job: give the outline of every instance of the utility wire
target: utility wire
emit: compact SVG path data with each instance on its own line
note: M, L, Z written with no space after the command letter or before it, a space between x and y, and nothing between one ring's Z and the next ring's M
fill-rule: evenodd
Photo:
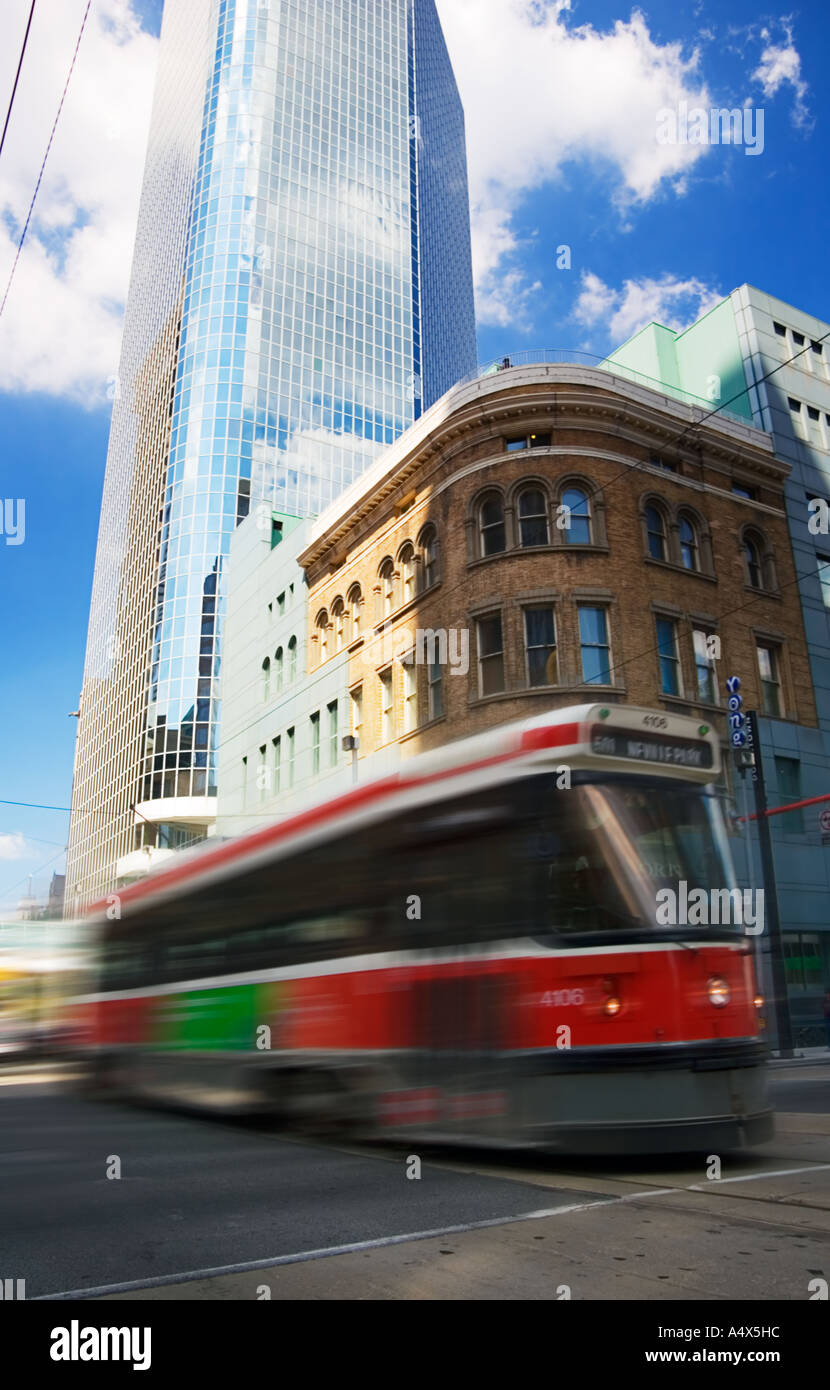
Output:
M32 0L20 55L9 104L0 141L0 154L4 144L17 89L19 79L32 21L36 0Z
M38 809L44 809L62 812L70 812L71 808L48 805L44 805L36 803L29 803L21 801L13 801L0 799L0 805L8 805Z
M59 105L52 127L51 132L25 222L20 238L0 308L0 316L2 316L20 257L22 249L30 223L34 207L40 188L45 168L64 103L91 5L91 0L87 0L86 7Z

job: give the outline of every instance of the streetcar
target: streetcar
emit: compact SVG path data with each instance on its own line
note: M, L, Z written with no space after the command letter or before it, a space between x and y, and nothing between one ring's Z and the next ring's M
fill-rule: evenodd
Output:
M508 725L409 759L390 774L274 825L193 853L92 909L100 964L93 992L75 1002L76 1021L83 1026L89 1081L97 1093L196 1106L223 1113L260 1113L392 1140L526 1147L597 1155L722 1149L765 1141L773 1132L751 935L725 911L693 924L663 910L701 890L727 906L738 901L718 783L722 754L715 730L688 717L631 707L583 704Z

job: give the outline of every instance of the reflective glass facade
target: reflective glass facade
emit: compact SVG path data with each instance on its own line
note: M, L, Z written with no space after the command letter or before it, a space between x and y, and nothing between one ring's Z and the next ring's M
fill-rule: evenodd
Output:
M114 883L116 862L136 846L134 803L149 820L206 823L215 792L225 555L237 522L264 499L263 522L270 526L270 509L301 517L320 511L423 411L476 364L463 115L433 0L166 0L158 82L107 467L79 732L68 872L69 911Z

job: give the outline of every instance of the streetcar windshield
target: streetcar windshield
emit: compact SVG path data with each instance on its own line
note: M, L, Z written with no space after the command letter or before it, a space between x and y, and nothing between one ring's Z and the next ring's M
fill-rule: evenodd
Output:
M555 800L543 837L545 920L555 933L618 931L627 928L661 930L719 926L741 930L743 898L739 905L721 807L716 798L697 788L651 783L580 784Z

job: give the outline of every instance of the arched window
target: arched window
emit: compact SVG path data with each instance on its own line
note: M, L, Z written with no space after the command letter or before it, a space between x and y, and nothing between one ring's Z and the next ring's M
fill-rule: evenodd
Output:
M688 516L682 514L679 518L678 529L681 559L684 568L691 571L698 572L700 568L700 562L699 541L697 529L694 523Z
M337 598L332 606L332 620L334 628L334 644L335 652L340 652L343 648L345 640L345 629L346 617L345 606L342 599Z
M263 699L265 703L269 700L271 691L271 664L270 659L266 657L262 664L263 684Z
M752 589L763 589L763 565L760 561L760 547L758 541L754 535L748 535L744 542L744 552L747 557L747 572Z
M768 582L767 567L765 560L765 547L762 537L754 531L749 531L744 534L744 551L749 585L756 589L763 589L771 587Z
M561 498L561 505L565 509L563 523L566 541L570 544L590 544L592 540L592 519L588 494L581 488L575 486L564 489Z
M547 497L540 488L527 488L520 494L518 506L520 541L521 548L549 545L549 527Z
M282 691L283 681L283 648L281 647L276 650L274 661L275 677L275 688L277 692Z
M326 662L328 655L328 615L324 609L317 617L316 623L318 642L318 658L320 663Z
M404 605L410 602L415 596L415 552L412 544L408 541L400 551L399 562L402 580L402 601Z
M667 557L666 542L666 529L664 516L660 509L653 505L648 505L645 510L648 551L651 558L665 562Z
M506 548L506 530L503 500L500 494L493 492L484 496L479 503L478 516L480 543L480 555L484 557L504 552Z
M297 671L297 641L296 637L292 637L288 643L288 680L289 684L293 683L296 679Z
M348 599L351 631L350 640L354 641L358 639L360 635L361 605L362 600L361 591L359 585L354 585L350 590L348 594Z
M379 575L381 582L381 599L382 617L389 617L394 610L395 602L394 564L391 558L384 561L380 568Z
M422 564L422 581L424 589L428 589L437 581L439 572L438 565L438 540L436 528L430 524L423 532L420 541Z

